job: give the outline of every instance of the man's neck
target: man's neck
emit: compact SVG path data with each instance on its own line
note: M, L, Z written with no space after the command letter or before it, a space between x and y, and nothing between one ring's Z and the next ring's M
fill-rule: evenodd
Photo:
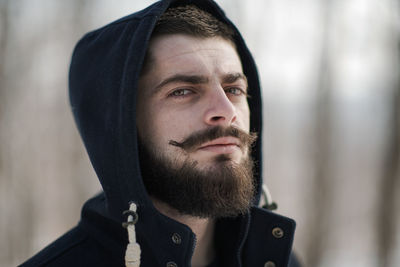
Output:
M190 227L196 236L197 241L196 244L191 263L192 263L192 267L205 267L215 258L214 233L215 223L214 219L202 218L195 217L187 215L183 215L179 213L179 212L163 202L156 199L152 198L153 203L157 210L163 214L173 219Z

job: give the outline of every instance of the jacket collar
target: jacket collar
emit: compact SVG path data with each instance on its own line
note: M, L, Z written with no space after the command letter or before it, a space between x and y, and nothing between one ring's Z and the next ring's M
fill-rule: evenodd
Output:
M218 261L223 263L223 266L239 267L246 266L263 266L267 261L274 262L276 266L287 266L292 246L295 227L295 222L290 219L257 207L252 207L247 214L233 218L225 218L217 221L215 238ZM168 261L174 261L179 266L189 266L195 245L196 239L190 228L165 216L156 219L152 213L147 214L145 209L138 207L139 220L137 224L137 237L142 249L142 258L143 266L147 266L146 261L165 266ZM95 239L109 250L115 259L122 259L128 242L126 232L120 223L111 219L106 213L104 194L100 194L86 203L82 211L82 218L80 225ZM174 243L173 237L177 233L181 239L179 244Z

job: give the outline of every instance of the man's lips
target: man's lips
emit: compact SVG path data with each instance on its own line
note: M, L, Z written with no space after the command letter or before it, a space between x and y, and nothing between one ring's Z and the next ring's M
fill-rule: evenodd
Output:
M240 149L240 143L238 139L234 137L221 137L205 143L200 146L199 146L198 150L208 151L218 153L232 153L238 149L239 147Z

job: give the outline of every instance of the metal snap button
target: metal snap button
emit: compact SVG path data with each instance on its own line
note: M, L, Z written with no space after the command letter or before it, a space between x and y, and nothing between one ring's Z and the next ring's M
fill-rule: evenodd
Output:
M264 267L276 267L276 264L275 263L271 261L267 261L264 265Z
M176 245L181 244L182 240L180 235L178 233L174 233L172 236L172 239L173 243L178 244Z
M166 266L167 267L178 267L178 266L175 262L171 261L167 263Z
M278 239L283 237L284 236L284 232L280 227L276 227L272 229L272 234L275 238L279 238Z

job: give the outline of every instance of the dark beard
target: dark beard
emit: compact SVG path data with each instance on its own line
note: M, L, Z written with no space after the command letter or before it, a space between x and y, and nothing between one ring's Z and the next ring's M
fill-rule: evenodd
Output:
M143 180L147 190L150 195L174 208L183 215L189 215L202 218L209 218L232 217L245 213L249 208L253 200L255 189L253 175L253 162L250 156L245 157L240 164L233 162L228 155L221 155L214 158L215 162L213 166L203 171L196 167L197 162L192 160L187 160L183 163L178 164L172 155L168 158L159 152L153 151L140 141L140 163L142 171ZM248 155L250 154L251 143L244 142L248 148ZM255 141L255 137L244 133L250 137ZM215 135L212 135L210 140L215 139ZM199 137L199 132L195 134Z

